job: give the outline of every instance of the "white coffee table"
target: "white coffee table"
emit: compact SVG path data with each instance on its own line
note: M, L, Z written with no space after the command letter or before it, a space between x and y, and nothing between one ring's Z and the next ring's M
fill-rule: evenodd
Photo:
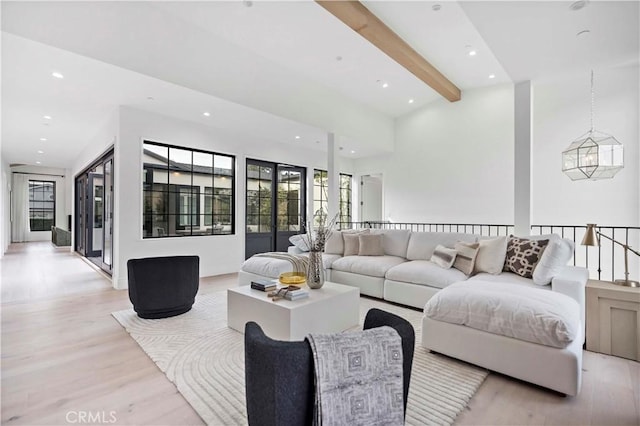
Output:
M245 324L250 321L254 321L260 325L267 336L273 339L290 341L301 340L309 333L328 333L344 331L359 324L359 288L330 282L326 282L321 289L313 290L305 288L309 291L309 297L298 301L290 301L282 299L275 302L264 292L252 289L248 285L228 289L227 296L227 316L228 326L233 329L244 333Z

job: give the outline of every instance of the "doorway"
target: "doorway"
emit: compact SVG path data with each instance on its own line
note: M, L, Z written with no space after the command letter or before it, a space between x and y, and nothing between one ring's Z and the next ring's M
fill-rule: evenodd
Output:
M361 176L360 195L360 222L378 222L382 221L383 204L382 193L382 175L380 174L365 175Z
M113 238L113 196L114 192L113 179L113 150L94 163L87 169L77 176L75 184L76 191L75 228L75 250L107 273L111 274L112 270Z
M306 168L257 160L247 159L246 190L246 216L245 259L255 254L273 251L287 251L290 237L301 232L306 221Z

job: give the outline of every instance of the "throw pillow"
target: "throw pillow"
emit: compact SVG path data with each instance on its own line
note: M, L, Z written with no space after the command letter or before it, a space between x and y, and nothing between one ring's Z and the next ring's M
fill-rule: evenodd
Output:
M551 281L570 260L573 255L575 246L573 241L555 236L549 242L533 272L533 280L536 285L548 285Z
M334 254L343 255L344 249L344 245L342 233L341 231L333 231L329 237L325 242L325 246L324 251L327 254Z
M384 251L383 240L384 236L381 234L358 234L359 251L358 254L360 256L384 256Z
M343 233L344 245L344 256L351 256L358 255L359 251L359 235L354 233Z
M504 267L504 271L512 272L525 278L532 278L534 270L540 259L544 250L549 243L549 239L539 240L528 239L515 237L511 235L508 243Z
M295 247L299 249L303 252L307 252L310 250L308 242L308 238L306 234L297 234L290 237L289 240Z
M451 268L455 261L457 253L456 249L447 248L442 245L438 245L435 249L430 259L430 261L442 268L448 269Z
M479 242L471 243L457 242L454 247L454 248L457 253L453 267L461 271L466 275L470 275L473 271L475 260L477 256L479 249Z
M507 247L507 236L502 236L493 239L481 240L479 242L479 249L474 266L474 273L485 272L495 275L501 273L505 262Z

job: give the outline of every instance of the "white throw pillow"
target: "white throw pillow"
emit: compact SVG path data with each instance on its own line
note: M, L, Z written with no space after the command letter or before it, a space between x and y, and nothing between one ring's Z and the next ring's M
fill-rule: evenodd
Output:
M504 266L508 241L506 236L501 236L496 238L479 241L479 251L476 258L474 266L474 274L481 272L486 272L495 275L500 274L502 271Z
M533 272L533 280L536 285L548 285L551 281L569 261L573 255L575 244L571 240L560 238L556 236L556 238L552 238L549 242Z
M290 237L289 240L295 247L299 249L303 252L308 252L310 249L308 242L308 236L305 234L297 234Z
M448 248L442 245L438 245L435 249L430 259L430 261L442 268L447 269L451 268L455 261L457 253L456 249Z

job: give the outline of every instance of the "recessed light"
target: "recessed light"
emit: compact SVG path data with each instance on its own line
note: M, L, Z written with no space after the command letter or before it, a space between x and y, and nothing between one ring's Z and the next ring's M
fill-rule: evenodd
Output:
M495 78L495 74L491 74L487 77L490 79L494 79Z
M388 86L388 82L387 84L386 82L382 84L383 89L384 88L387 88Z
M47 120L51 120L52 118L52 117L48 115L44 115L43 118Z
M47 141L47 138L40 138L40 141Z
M475 50L470 50L468 53L469 56L475 56L477 55L477 51Z
M579 10L587 6L588 2L587 0L581 0L573 2L570 6L569 5L570 10L575 11Z
M36 164L41 164L41 162L40 161L36 161Z
M301 139L299 138L301 137L296 135L295 138L297 140Z
M203 114L205 117L209 117L211 115L210 112L203 112Z
M410 104L414 103L414 99L409 99L408 102Z
M354 150L349 151L352 153L350 154L355 154L356 151Z
M37 153L40 154L44 154L44 151L40 150L38 150Z
M61 79L65 78L64 77L61 73L54 71L51 75L56 78Z

